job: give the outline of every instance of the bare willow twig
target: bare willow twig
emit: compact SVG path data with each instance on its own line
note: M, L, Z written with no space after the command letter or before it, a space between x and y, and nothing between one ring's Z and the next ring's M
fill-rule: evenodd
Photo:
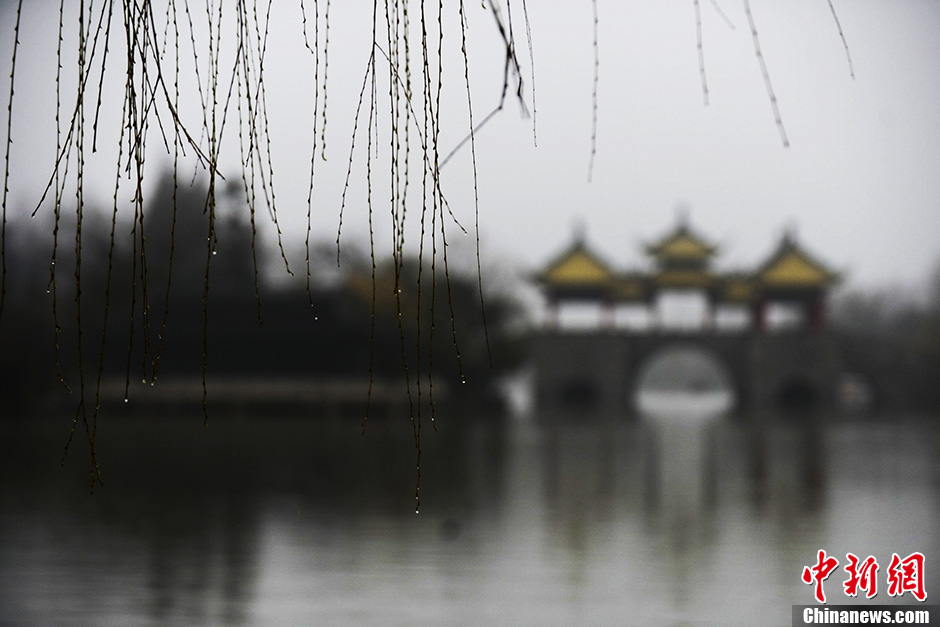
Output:
M777 98L774 91L761 47L757 30L750 6L749 0L743 0L744 7L751 33L756 57L758 61L770 102L774 118L784 147L789 147L789 142L779 109Z

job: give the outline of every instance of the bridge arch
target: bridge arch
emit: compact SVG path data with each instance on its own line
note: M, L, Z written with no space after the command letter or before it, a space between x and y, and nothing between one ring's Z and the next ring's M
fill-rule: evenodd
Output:
M671 396L680 403L698 402L703 407L710 405L724 394L725 400L724 410L741 404L747 393L746 368L740 348L732 338L666 336L639 342L633 352L633 366L627 385L629 405L634 413L641 413L667 396Z

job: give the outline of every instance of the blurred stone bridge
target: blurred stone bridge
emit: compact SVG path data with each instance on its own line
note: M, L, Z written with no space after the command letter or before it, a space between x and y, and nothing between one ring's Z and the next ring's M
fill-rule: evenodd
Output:
M695 351L709 356L724 370L735 395L737 406L742 409L832 410L838 405L838 386L842 369L840 345L835 335L828 332L756 333L675 332L645 333L600 329L577 332L543 328L531 336L530 353L534 371L534 395L537 415L542 418L599 419L621 419L637 415L635 399L644 367L665 351L675 349Z
M530 338L530 357L533 365L535 408L539 415L625 416L635 413L635 400L644 368L666 352L679 356L675 374L666 368L657 375L656 390L702 391L731 386L739 408L827 409L836 407L842 366L840 344L828 326L825 315L828 291L841 277L800 246L792 232L785 233L774 250L760 265L748 271L719 271L711 266L718 248L694 231L683 214L674 229L645 248L651 262L649 269L629 271L615 269L587 245L583 230L575 234L573 244L531 277L544 297L543 319ZM680 376L683 348L686 355L698 354L699 365ZM710 370L723 371L717 379Z

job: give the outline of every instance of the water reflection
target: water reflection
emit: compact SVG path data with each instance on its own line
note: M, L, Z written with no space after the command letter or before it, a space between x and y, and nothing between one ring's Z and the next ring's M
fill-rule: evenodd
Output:
M34 421L4 428L0 494L0 596L4 625L255 625L290 624L564 625L579 624L715 625L789 624L790 605L812 599L798 575L820 547L837 556L851 550L887 560L892 552L940 555L934 521L940 512L937 426L925 423L867 425L761 417L647 420L628 424L517 424L507 427L450 424L444 417L424 441L421 515L412 512L415 450L406 423L375 425L361 438L356 424L320 424L276 418L216 419L207 434L197 416L160 422L141 420L109 425L99 452L105 462L106 486L90 498L78 448L63 471L57 464L64 429L57 421ZM927 595L940 594L936 577L929 577ZM842 596L833 577L830 595Z

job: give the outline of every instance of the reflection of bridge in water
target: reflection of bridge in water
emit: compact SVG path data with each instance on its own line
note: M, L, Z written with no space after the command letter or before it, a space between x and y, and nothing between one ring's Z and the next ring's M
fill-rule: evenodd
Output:
M615 418L635 414L634 400L648 366L666 353L685 351L711 357L714 370L723 370L741 408L831 409L837 402L837 383L843 367L836 337L827 329L825 314L826 295L839 277L801 248L790 234L785 235L774 253L753 272L717 273L709 265L717 249L703 240L682 220L670 234L646 248L655 265L649 273L623 273L615 271L588 247L582 237L534 277L546 298L545 319L531 339L531 356L534 367L536 412L541 416L591 416ZM686 380L658 381L666 389L697 393L716 379L705 371L701 382Z

